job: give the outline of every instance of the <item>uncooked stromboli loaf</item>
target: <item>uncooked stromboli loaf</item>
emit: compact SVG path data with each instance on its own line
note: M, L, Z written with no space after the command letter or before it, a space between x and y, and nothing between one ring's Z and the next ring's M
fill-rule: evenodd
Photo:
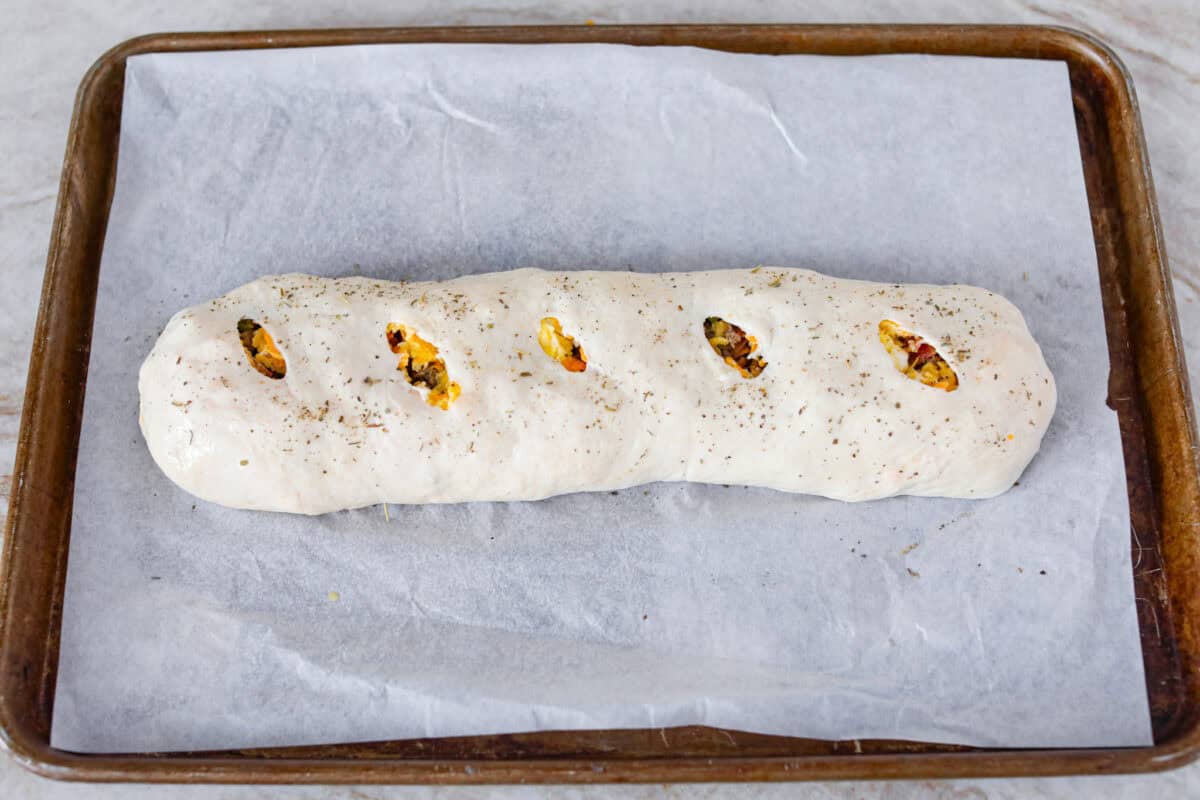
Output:
M753 485L856 501L901 494L974 498L994 496L1011 487L1038 449L1057 401L1053 378L1018 309L990 291L972 287L881 284L831 278L806 270L764 267L755 269L653 274L608 271L554 272L526 269L434 282L393 283L359 278L328 279L297 274L263 278L173 316L140 370L141 426L153 458L173 481L201 498L232 507L315 514L373 504L538 499L566 492L617 489L656 480Z

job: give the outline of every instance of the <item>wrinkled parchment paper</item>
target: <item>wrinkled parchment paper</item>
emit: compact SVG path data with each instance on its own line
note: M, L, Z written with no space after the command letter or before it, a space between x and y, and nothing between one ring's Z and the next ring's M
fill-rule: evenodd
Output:
M1103 746L1151 743L1132 588L1127 505L1116 418L1105 406L1107 359L1094 253L1065 66L1061 63L901 56L861 58L774 57L604 46L392 46L139 56L128 61L117 184L103 260L80 453L52 744L80 751L207 749L553 729L704 725L813 737L888 737L998 746ZM671 484L528 503L376 508L312 518L226 510L184 495L153 464L137 429L137 368L171 313L264 274L291 271L417 279L527 266L662 270L751 266L758 263L815 268L835 275L889 281L970 282L1001 292L1022 308L1058 379L1061 403L1041 453L1013 491L987 502L899 499L855 505L749 488Z

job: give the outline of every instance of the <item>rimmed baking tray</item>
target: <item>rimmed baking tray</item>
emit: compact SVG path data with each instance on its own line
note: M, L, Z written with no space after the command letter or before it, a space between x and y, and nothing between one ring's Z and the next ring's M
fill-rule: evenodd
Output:
M667 25L661 26L413 28L159 34L129 40L102 56L80 83L70 129L33 347L11 495L0 586L0 736L18 762L48 777L94 781L428 783L770 780L1028 775L1149 771L1181 765L1200 755L1200 482L1192 404L1136 98L1124 66L1106 46L1084 34L1060 28L1018 26ZM553 732L194 753L78 754L52 748L49 744L77 454L101 253L115 176L126 58L143 53L405 42L555 43L590 42L698 47L766 54L861 55L903 53L1051 59L1068 63L1097 253L1111 360L1109 403L1118 413L1127 468L1135 589L1155 745L1128 749L983 749L904 741L831 741L767 736L706 728Z

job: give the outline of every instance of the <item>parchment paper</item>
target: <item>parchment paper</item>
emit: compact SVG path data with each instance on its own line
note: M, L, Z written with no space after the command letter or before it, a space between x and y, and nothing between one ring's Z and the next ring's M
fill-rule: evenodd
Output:
M1097 273L1065 65L1061 63L903 56L861 58L761 57L681 49L604 46L379 46L135 57L128 62L117 183L103 260L79 461L52 744L80 751L206 749L551 729L702 725L813 737L888 737L998 746L1142 746L1151 742L1131 575L1127 502L1116 418L1105 406L1107 361ZM1040 454L1014 490L989 502L900 499L856 505L745 488L672 484L529 503L377 508L310 518L226 510L184 495L156 469L137 430L137 367L171 313L264 274L292 271L415 279L528 266L661 270L750 266L759 263L815 268L835 275L890 281L971 282L1007 295L1023 310L1059 382L1060 406Z

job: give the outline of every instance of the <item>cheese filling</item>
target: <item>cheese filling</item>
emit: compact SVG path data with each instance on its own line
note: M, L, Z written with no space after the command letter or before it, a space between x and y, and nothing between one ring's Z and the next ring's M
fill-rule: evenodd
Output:
M255 321L248 318L241 318L237 324L237 331L245 353L253 367L262 374L273 379L283 379L286 374L286 362L269 333Z
M903 329L892 320L884 320L879 323L879 337L899 371L911 379L917 380L925 385L953 392L958 386L958 378L954 371L934 347L919 336Z
M546 355L558 362L569 372L582 372L586 370L586 357L581 347L574 338L563 333L561 325L558 319L554 317L546 317L541 320L538 335L539 344Z
M754 378L761 374L768 364L760 356L750 356L758 347L757 340L741 328L718 317L712 316L705 319L704 324L705 336L714 350L727 364L735 369L746 379Z
M411 386L428 388L427 403L446 411L459 396L462 389L458 383L450 381L445 362L438 355L438 348L404 325L388 323L385 335L391 351L401 356L397 366Z

